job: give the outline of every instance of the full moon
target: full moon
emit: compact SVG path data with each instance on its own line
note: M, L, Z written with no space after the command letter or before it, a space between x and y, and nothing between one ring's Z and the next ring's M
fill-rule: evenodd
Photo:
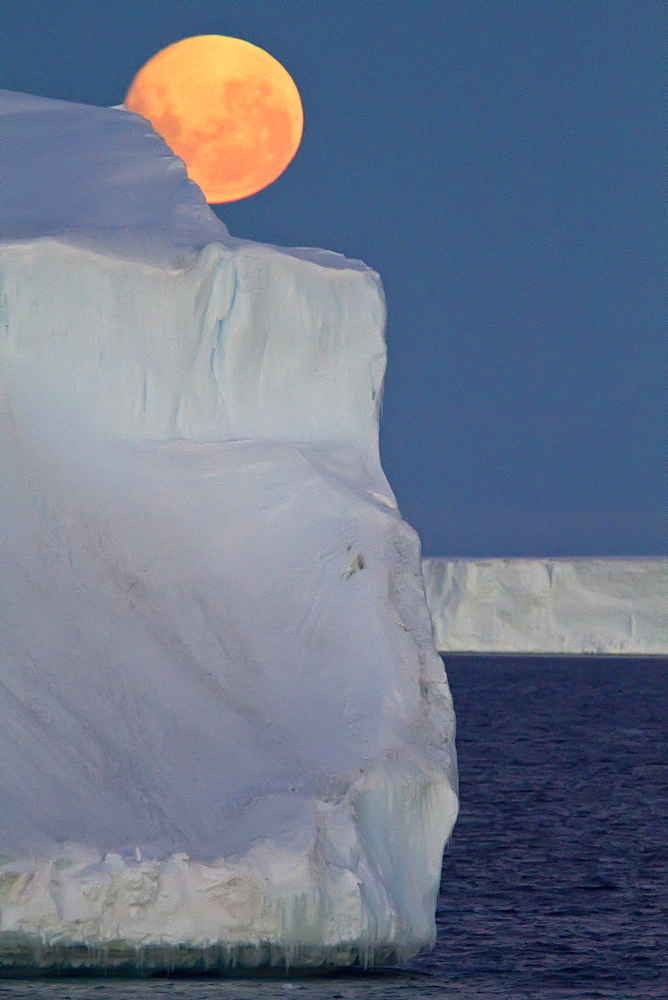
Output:
M300 144L303 127L303 111L297 87L284 67L264 50L240 39L216 35L204 35L184 39L163 49L148 61L134 78L125 99L125 106L148 119L155 130L185 163L189 177L201 187L209 203L231 202L247 197L265 188L280 176L292 160Z

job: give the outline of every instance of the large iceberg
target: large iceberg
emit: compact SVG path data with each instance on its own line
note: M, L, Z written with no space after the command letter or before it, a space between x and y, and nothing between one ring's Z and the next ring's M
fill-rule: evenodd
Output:
M0 967L143 969L370 964L400 961L433 942L442 852L457 815L453 708L441 661L434 648L416 534L401 518L379 461L377 424L385 365L384 302L378 276L364 265L321 250L281 250L231 238L174 156L142 118L119 109L100 109L2 92L0 104L0 708Z

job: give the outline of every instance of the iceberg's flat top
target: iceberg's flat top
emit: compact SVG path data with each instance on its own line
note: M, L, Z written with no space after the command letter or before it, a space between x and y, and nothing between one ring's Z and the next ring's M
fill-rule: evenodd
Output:
M423 561L423 572L437 648L443 652L490 652L494 653L668 655L668 559L598 558L548 559L517 558L476 560L431 558Z
M32 240L47 236L121 257L178 265L188 259L188 252L197 251L212 243L234 246L248 242L231 238L224 224L210 208L199 186L188 178L186 168L146 119L121 107L104 108L0 90L0 242ZM280 253L309 261L325 268L370 271L366 264L320 248L273 248Z
M0 239L23 240L46 236L64 237L103 247L131 250L136 253L171 249L200 249L211 241L226 242L228 230L209 207L199 187L189 180L184 166L144 118L121 109L105 109L0 90L0 178Z

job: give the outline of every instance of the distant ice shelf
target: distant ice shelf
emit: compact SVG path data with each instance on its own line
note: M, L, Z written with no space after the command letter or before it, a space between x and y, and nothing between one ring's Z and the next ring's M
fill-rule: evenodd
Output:
M566 559L497 558L480 560L424 558L422 568L437 648L442 652L668 656L668 558L594 558Z

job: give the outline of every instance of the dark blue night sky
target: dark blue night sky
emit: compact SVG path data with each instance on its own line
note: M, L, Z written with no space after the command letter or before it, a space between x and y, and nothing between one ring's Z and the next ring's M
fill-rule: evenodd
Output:
M119 104L137 69L160 48L189 35L215 33L239 36L270 51L295 78L305 106L303 145L289 170L274 185L250 199L216 209L234 235L282 245L323 246L364 260L381 273L387 294L389 364L381 435L384 465L405 517L420 531L425 555L656 555L668 552L666 456L666 366L663 57L667 7L660 0L153 0L3 0L0 11L0 87L96 105Z

